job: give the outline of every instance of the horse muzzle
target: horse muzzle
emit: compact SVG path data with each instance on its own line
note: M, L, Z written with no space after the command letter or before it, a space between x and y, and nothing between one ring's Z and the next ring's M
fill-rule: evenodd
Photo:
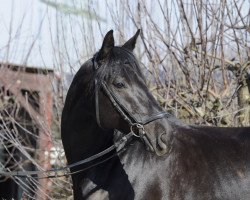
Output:
M148 134L145 130L143 125L139 124L133 124L135 125L131 126L131 131L135 134L133 135L141 139L145 145L147 150L152 152L156 153L157 156L162 156L170 152L171 147L172 146L168 144L167 135L165 132L161 132L160 134L155 134L156 138L154 140L151 135L152 134Z

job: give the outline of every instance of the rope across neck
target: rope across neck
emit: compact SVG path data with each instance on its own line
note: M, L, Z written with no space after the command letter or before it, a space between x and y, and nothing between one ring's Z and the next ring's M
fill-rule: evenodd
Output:
M87 158L71 164L61 168L55 168L50 170L44 171L36 170L38 171L0 171L0 178L1 176L8 177L17 177L36 178L40 179L47 178L55 178L63 176L66 176L74 174L79 173L86 170L98 165L111 159L115 156L124 151L127 144L132 140L133 134L134 133L130 132L112 145L106 149L94 155ZM114 151L112 154L103 160L97 162L91 165L86 167L79 170L74 171L74 168L79 167L85 164L95 161L108 154L113 151Z

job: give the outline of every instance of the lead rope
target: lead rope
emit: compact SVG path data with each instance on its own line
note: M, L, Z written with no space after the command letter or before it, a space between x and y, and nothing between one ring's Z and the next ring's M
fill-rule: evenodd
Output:
M14 171L10 172L6 171L0 171L0 178L1 176L8 177L15 177L36 178L40 179L49 178L54 178L71 175L74 174L79 173L86 170L105 162L109 160L120 153L124 151L126 146L131 140L135 133L131 132L124 136L118 141L114 144L108 148L92 156L80 161L71 164L61 168L55 168L50 170L44 171ZM116 150L117 151L107 158L94 164L87 167L79 170L77 171L69 172L68 170L75 167L91 162L109 153L114 150ZM39 174L47 174L46 176L40 177L37 175L41 175ZM61 172L66 172L60 175L58 173Z

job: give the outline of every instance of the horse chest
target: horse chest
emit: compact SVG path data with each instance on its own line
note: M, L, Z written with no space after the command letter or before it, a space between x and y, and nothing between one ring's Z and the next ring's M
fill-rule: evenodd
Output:
M152 160L147 156L145 157L141 154L139 158L139 152L137 156L136 155L135 151L133 154L129 152L127 157L123 157L121 158L121 162L130 182L134 192L134 199L137 200L143 200L141 199L150 200L162 200L166 199L168 188L167 180L166 177L161 177L162 171L160 171L165 169L158 169L160 168L159 163L155 162L153 158ZM136 160L135 157L137 157L138 158Z

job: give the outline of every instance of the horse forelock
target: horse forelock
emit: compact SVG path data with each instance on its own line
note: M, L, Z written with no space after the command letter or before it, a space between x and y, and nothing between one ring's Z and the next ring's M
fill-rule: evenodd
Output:
M111 53L107 59L103 61L97 62L98 67L99 68L94 71L94 75L91 82L90 86L93 86L91 87L92 89L95 81L96 79L96 89L100 88L102 82L108 79L117 75L122 75L128 80L132 81L131 78L131 74L135 74L140 77L145 81L145 79L138 62L133 53L129 51L122 47L114 47ZM96 53L93 58L93 66L95 61L96 60L94 60L98 53Z

